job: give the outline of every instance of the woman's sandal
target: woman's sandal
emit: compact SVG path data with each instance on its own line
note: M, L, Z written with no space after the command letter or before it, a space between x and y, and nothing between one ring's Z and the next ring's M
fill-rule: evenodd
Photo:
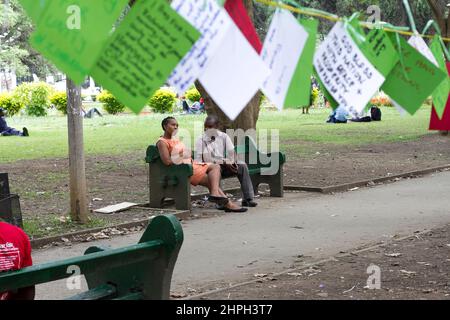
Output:
M248 210L247 208L243 208L235 209L225 208L225 212L241 213L247 212Z

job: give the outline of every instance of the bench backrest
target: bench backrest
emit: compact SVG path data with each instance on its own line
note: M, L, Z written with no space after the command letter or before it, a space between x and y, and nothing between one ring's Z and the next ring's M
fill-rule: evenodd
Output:
M248 165L251 162L253 163L249 165L249 168L259 168L265 166L261 160L262 153L258 150L255 142L250 136L246 136L243 145L239 145L235 146L235 151L239 156L244 155L243 158ZM147 149L146 156L146 163L155 163L160 161L160 156L158 148L154 145L150 145ZM278 153L279 162L282 166L286 161L286 156L282 153ZM195 154L193 150L191 157L194 158ZM255 159L250 157L256 157L256 161L250 161ZM268 163L267 166L271 166Z
M183 241L183 232L180 224L174 215L153 217L138 244L118 249L113 249L94 247L87 249L84 256L34 266L16 271L0 274L0 292L22 288L71 277L73 273L67 273L74 267L85 277L90 291L73 297L73 299L169 299L171 278L177 257Z

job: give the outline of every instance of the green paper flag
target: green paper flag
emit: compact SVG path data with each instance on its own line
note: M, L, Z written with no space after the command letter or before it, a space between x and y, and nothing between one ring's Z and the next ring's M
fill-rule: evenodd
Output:
M33 22L37 24L40 20L40 18L44 12L45 7L46 3L49 0L19 0L19 1L21 5L24 9L29 17L31 18Z
M440 120L444 114L449 93L450 89L450 79L448 75L444 81L440 84L432 94L434 107ZM448 74L445 60L444 55L439 38L438 36L435 36L430 46L430 49L438 63L440 69Z
M367 42L361 50L365 53L367 57L371 62L384 77L387 77L399 61L399 56L397 51L392 43L389 38L388 34L384 30L380 29L373 29L366 35Z
M34 48L54 63L56 67L65 73L77 84L82 84L94 65L108 38L114 24L127 4L129 0L55 0L46 2L45 10L40 19L35 32L32 36L31 43Z
M313 62L312 64L316 43L316 37L319 23L318 20L312 19L300 19L300 24L305 28L309 35L290 84L285 101L285 108L289 108L301 106L308 106L310 103L311 89L311 75L313 71Z
M370 61L386 79L390 73L399 61L399 56L397 51L391 41L386 31L382 29L377 28L370 30L366 37L367 41L361 48L361 49ZM370 110L372 104L370 101L366 107L366 112Z
M435 89L448 75L439 69L431 62L414 48L408 44L406 40L399 36L401 51L400 53L403 57L403 64L400 62L395 66L381 89L398 105L413 116L420 108L425 100L432 94ZM395 34L389 34L390 40L395 44L397 40Z
M148 102L149 97L165 82L173 70L192 47L195 42L200 38L200 33L172 9L166 0L154 0L150 1L137 1L114 34L105 48L92 72L92 76L120 100L124 104L138 114Z

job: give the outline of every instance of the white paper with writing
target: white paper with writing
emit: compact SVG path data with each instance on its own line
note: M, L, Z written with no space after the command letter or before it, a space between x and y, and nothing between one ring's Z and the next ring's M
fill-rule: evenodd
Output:
M204 72L199 79L204 87L221 109L231 120L235 120L248 103L262 86L264 82L270 74L270 71L255 50L250 44L235 24L233 23L229 29L221 44Z
M176 89L178 93L182 95L197 80L208 64L220 45L229 28L232 24L232 20L223 8L219 6L215 0L174 0L170 6L195 27L202 34L199 40L195 43L193 47L180 62L171 75L168 80L168 84Z
M328 91L340 105L346 107L351 114L357 115L361 114L365 107L380 87L384 83L385 79L381 73L377 71L357 46L346 30L342 22L337 22L316 52L314 58L314 66L322 82Z
M293 76L309 35L307 31L303 28L292 14L286 10L277 10L273 18L266 37L261 55L263 61L272 72L268 79L263 84L262 90L271 102L276 105L279 110L283 109L285 101L290 85Z
M434 64L438 67L439 67L438 63L436 59L431 51L422 37L415 35L408 40L408 44L409 44L422 54L425 57Z

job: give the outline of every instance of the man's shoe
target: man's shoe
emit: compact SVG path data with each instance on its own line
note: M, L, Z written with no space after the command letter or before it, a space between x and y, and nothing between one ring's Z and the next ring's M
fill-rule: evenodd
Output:
M245 207L256 207L258 204L252 200L243 200L242 202L242 206Z
M23 129L23 135L24 137L28 137L29 135L28 129L25 127Z
M230 212L235 213L244 213L248 211L248 209L246 208L241 208L235 209L225 208L225 212L230 213Z

